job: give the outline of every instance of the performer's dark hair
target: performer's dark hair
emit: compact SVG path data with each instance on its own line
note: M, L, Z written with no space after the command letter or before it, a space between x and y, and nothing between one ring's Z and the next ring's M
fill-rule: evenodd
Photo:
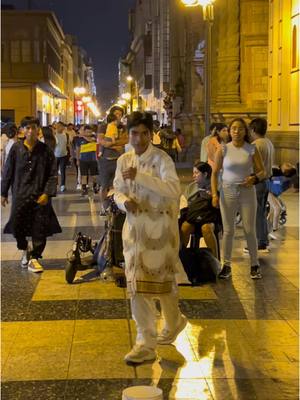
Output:
M40 123L39 119L32 116L28 116L24 117L21 121L20 125L23 129L24 128L29 125L35 124L39 127L40 127Z
M151 133L153 132L153 119L151 114L146 112L142 112L136 111L132 113L127 117L127 127L128 131L132 128L139 125L143 124L144 125L148 128Z

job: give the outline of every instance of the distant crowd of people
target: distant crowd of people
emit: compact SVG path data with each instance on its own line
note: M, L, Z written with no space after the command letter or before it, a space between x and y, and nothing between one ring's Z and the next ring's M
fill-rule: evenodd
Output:
M216 234L223 232L221 257L223 265L218 278L227 279L231 276L232 253L237 213L241 216L247 245L244 250L250 254L250 275L253 280L263 278L257 253L261 251L267 252L269 243L269 226L267 216L267 201L270 192L276 197L271 183L273 175L286 178L280 181L284 190L292 184L297 187L297 169L287 162L274 171L274 146L266 136L267 122L261 118L253 119L249 125L241 118L235 118L228 126L223 123L212 124L210 134L202 142L200 161L195 162L193 170L193 180L183 194L174 163L185 146L184 134L179 130L175 133L168 127L161 127L147 112L134 112L124 119L124 108L113 106L104 124L76 126L57 122L47 127L40 127L39 120L33 117L24 117L19 128L12 124L3 129L7 136L7 144L2 141L3 163L1 194L1 206L7 206L11 188L12 201L10 218L3 232L13 234L16 239L18 249L23 251L21 266L33 272L42 272L43 268L40 262L48 236L62 231L50 200L56 195L58 181L57 170L60 174L60 192L66 191L66 166L72 162L76 171L76 188L81 190L83 196L87 195L90 183L95 194L100 190L101 214L106 214L109 191L113 187L115 204L126 214L122 234L127 290L130 297L132 314L137 326L137 336L135 345L125 357L126 362L140 363L156 359L156 346L172 343L187 324L187 320L178 307L178 292L176 288L179 278L186 278L179 256L179 247L187 247L192 233L202 236L216 258L220 258ZM153 306L153 297L160 300L163 318L163 329L157 334L156 321L156 312ZM272 230L278 229L278 224L273 220ZM278 218L274 209L272 219ZM28 241L28 237L32 237L32 246Z

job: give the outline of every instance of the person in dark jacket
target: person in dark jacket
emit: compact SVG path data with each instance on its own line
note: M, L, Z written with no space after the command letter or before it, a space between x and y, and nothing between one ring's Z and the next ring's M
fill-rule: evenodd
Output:
M17 142L12 147L4 167L2 179L1 196L1 204L5 207L8 203L8 193L11 186L12 190L12 204L10 218L4 229L4 233L12 234L16 238L18 250L23 250L23 256L21 262L21 266L33 272L42 272L43 268L38 259L42 257L42 254L46 245L46 237L61 232L61 228L59 224L51 204L51 197L56 196L57 174L56 161L52 150L44 143L38 141L38 120L29 117L22 119L21 124L25 131L25 138L24 142ZM32 237L32 248L30 247L26 237Z

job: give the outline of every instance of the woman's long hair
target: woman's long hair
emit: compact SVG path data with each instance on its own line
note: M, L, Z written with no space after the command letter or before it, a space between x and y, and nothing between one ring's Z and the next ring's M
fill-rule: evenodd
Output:
M215 127L215 131L214 135L217 139L220 144L222 141L222 140L219 134L222 129L227 128L228 130L228 126L225 123L219 122L217 123L216 123ZM229 138L231 141L229 133L228 131Z
M45 144L47 144L51 149L54 153L54 150L56 146L56 140L52 130L52 128L48 127L42 127L42 131L44 139Z
M245 135L244 139L247 143L251 143L250 133L249 130L248 125L244 119L239 117L232 120L229 125L229 134L231 138L230 130L231 132L231 127L234 122L239 122L244 126L246 134Z

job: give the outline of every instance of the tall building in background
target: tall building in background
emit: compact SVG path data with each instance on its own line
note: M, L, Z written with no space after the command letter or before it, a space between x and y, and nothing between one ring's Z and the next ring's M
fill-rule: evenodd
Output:
M83 53L83 49L76 52L72 41L63 31L54 13L48 11L26 10L2 10L1 65L2 72L1 79L1 121L11 120L19 124L21 118L27 115L33 115L38 117L42 125L50 124L55 120L61 120L65 122L74 122L74 86L83 85L86 89L86 95L91 97L90 108L86 104L87 110L86 117L89 122L96 122L98 115L96 101L96 92L91 61L86 54L80 56L81 62L77 60L79 52Z
M94 113L88 105L90 103L94 104L93 108L98 108L96 94L96 90L92 60L88 56L85 50L79 46L77 38L71 35L66 35L66 39L72 50L73 72L73 90L75 87L74 98L74 123L88 123L97 122L99 115ZM78 93L78 88L81 88L81 93Z
M282 1L274 0L270 0L269 17L269 81L268 104L268 129L272 139L277 149L276 157L278 162L285 161L290 161L295 162L299 160L299 32L299 1L295 0L286 0Z
M137 0L135 9L130 11L130 30L132 34L132 40L129 51L125 57L121 60L120 67L120 75L121 79L128 72L133 78L133 84L131 86L134 98L133 100L134 108L145 109L153 112L160 121L168 123L168 112L164 105L167 98L170 87L170 4L173 3L169 0ZM126 87L126 82L120 81L120 88Z
M214 20L212 28L212 37L211 56L212 60L211 73L211 122L216 121L228 122L233 118L239 116L249 121L252 117L261 116L266 117L267 112L268 58L268 0L219 0L214 2ZM172 8L170 45L171 49L171 85L173 101L173 117L175 121L175 125L180 127L188 136L197 156L201 139L208 133L204 131L204 90L205 72L204 67L206 46L205 39L205 24L201 7L187 8L178 0L176 6Z
M299 2L295 0L215 0L214 5L214 20L212 28L211 105L211 122L216 121L228 122L235 117L241 117L249 121L258 116L268 118L269 124L269 132L275 144L277 161L288 160L294 161L298 160L299 96L299 46L297 42L299 35ZM191 148L191 157L197 157L202 138L208 133L204 131L204 91L205 73L204 66L206 46L205 39L205 22L203 18L202 7L184 7L180 0L137 0L135 8L130 14L130 29L132 33L132 42L128 54L120 63L135 79L134 93L139 99L139 107L155 112L160 121L182 129Z

